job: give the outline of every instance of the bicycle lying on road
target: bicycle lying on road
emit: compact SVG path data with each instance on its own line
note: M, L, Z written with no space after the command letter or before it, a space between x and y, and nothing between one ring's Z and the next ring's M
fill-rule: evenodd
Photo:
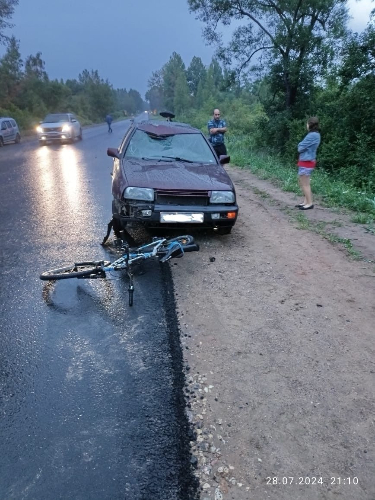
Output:
M128 244L121 240L121 248L123 255L113 262L107 261L92 261L77 263L59 269L55 269L44 272L40 275L40 280L53 281L73 278L84 279L88 279L105 278L107 272L118 271L125 271L129 278L129 306L133 305L134 284L133 279L132 266L136 263L152 258L158 258L160 262L164 263L173 258L182 257L185 252L198 251L199 247L194 241L193 237L189 235L185 235L170 239L162 238L153 238L152 242L137 248L129 248Z

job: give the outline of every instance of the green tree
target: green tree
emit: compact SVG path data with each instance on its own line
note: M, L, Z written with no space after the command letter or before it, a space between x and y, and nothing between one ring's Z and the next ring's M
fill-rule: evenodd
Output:
M25 62L25 79L36 79L42 81L48 81L48 76L45 70L45 63L41 57L41 52L39 52L34 56L32 55L28 56Z
M4 56L0 60L0 106L5 107L18 95L20 88L20 84L23 77L23 64L19 49L19 42L13 35L9 40L7 50Z
M146 92L145 97L146 101L148 101L150 109L153 110L161 110L163 106L163 98L162 89L156 87L152 87Z
M340 176L361 188L368 183L375 187L375 139L374 132L375 100L375 17L373 16L367 27L361 34L351 33L344 47L341 64L332 77L332 81L328 80L316 97L316 108L325 124L324 139L320 156L320 163L326 169L332 172L340 171Z
M0 0L0 43L5 43L10 39L4 34L4 30L13 26L10 22L10 20L14 14L14 10L17 5L19 0Z
M129 97L132 103L134 113L145 110L144 109L144 102L140 94L137 90L131 89L128 90Z
M195 103L195 107L199 109L204 105L205 99L205 91L204 93L205 80L200 80L198 84L197 93L196 92Z
M148 81L148 89L145 95L145 98L148 102L151 110L160 110L164 107L163 75L161 70L152 73L151 77Z
M187 81L191 95L195 96L197 95L198 87L201 81L203 85L206 75L206 69L200 57L194 56L188 68L186 73L187 77Z
M191 11L197 13L199 19L206 23L205 38L211 43L217 44L219 48L219 55L226 64L234 63L240 72L248 68L256 55L261 57L258 65L266 75L272 68L271 83L274 92L283 92L283 108L288 110L292 109L303 86L322 74L334 57L337 44L345 34L345 25L347 18L346 0L285 0L281 1L269 0L188 0ZM239 26L234 30L232 39L228 46L224 47L217 29L218 24L228 25L235 20Z
M67 111L73 110L71 99L72 95L71 91L67 85L62 82L55 80L51 81L47 80L43 85L44 92L43 95L43 101L48 110L55 111L61 110L62 111Z
M198 88L197 96L200 102L205 104L206 108L208 107L211 111L218 106L218 102L222 100L219 96L224 80L223 77L223 73L219 63L216 59L213 59L208 68L206 73L206 77L203 84L201 88Z
M177 80L181 73L185 74L185 65L180 55L175 52L174 51L168 62L164 65L162 69L163 81L163 87L164 103L168 110L173 111L174 107L175 89Z
M184 112L188 111L191 105L191 98L188 84L185 73L181 72L177 77L175 88L174 97L174 109L175 113L180 114Z
M126 89L115 89L114 92L115 106L116 110L121 111L126 114L129 114L133 112L132 108L133 104Z
M14 103L21 109L25 109L37 116L42 116L48 108L48 96L50 93L48 87L48 77L45 68L45 63L41 58L41 54L39 51L35 56L31 55L26 58L23 77L20 86L19 95L14 99ZM56 91L56 95L58 95L57 89L53 89Z
M342 54L343 58L343 63L338 73L342 81L343 86L350 85L353 80L375 73L375 12L374 12L366 28L361 34L351 33L344 46Z
M98 70L87 71L89 70L85 70L79 75L78 80L83 87L84 92L87 96L91 118L97 120L103 119L114 107L114 97L112 88L108 81L104 81L99 75Z

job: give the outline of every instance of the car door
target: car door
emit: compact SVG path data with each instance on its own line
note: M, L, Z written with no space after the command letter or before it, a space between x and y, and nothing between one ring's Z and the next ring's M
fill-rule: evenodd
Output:
M10 136L11 132L7 125L7 120L5 120L1 122L1 136L2 134L4 144L9 142L10 140Z
M6 121L8 132L9 130L9 136L8 140L10 141L14 141L15 140L16 132L15 128L13 127L11 122L8 120Z
M16 139L17 135L19 132L18 126L16 122L12 119L10 121L13 128L14 140Z
M79 124L75 116L71 115L70 118L71 123L74 131L74 137L78 137L79 133Z

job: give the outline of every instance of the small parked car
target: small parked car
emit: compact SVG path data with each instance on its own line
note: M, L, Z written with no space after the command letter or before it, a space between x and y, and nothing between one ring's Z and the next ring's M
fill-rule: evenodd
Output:
M211 228L220 234L229 234L235 224L238 213L235 190L232 181L222 165L231 161L229 156L218 157L207 139L201 131L187 124L169 121L153 120L130 123L119 148L108 148L107 155L114 158L112 177L112 201L113 224L115 232L124 228L130 223L141 223L149 227L167 227L171 228L182 227Z
M82 140L82 127L73 113L56 113L54 114L48 114L37 128L38 139L41 145L46 143L48 141L73 142L77 139Z
M0 148L4 145L12 142L19 143L21 139L19 128L16 122L13 118L7 117L0 117Z

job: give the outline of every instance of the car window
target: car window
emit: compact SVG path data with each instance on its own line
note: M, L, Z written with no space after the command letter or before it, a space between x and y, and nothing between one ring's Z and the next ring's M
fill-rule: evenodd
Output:
M8 129L12 129L12 124L11 126L10 120L9 122L8 120L4 122L6 125Z
M216 159L204 138L200 133L192 134L180 134L168 136L156 136L137 129L130 141L125 153L125 158L131 157L138 158L161 159L165 156L182 158L192 162L207 163L216 163Z
M17 127L17 125L15 121L14 120L10 120L11 123L13 127Z
M6 130L7 129L6 122L2 122L1 125L1 130Z
M131 126L129 126L129 128L126 132L123 140L119 148L119 150L122 154L123 153L125 146L126 143L128 138L132 131Z
M65 122L69 121L69 115L67 114L48 114L43 121L45 123L50 123Z

